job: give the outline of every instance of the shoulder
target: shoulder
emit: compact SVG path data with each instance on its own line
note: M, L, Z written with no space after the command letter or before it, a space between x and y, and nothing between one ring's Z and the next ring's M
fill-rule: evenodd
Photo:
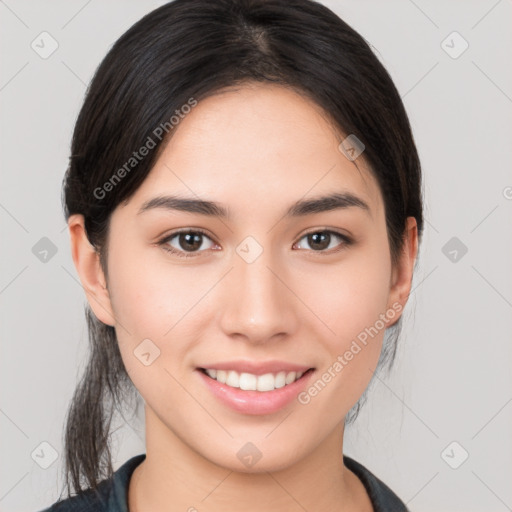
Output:
M107 503L99 485L98 490L95 492L88 490L76 495L55 503L49 507L40 512L84 512L88 511L95 512L105 512L110 511L107 507Z
M55 503L40 512L128 512L127 499L128 487L131 475L135 469L145 458L146 454L141 454L131 458L122 465L118 470L113 473L112 477L99 483L96 489L88 489L76 495Z
M345 466L359 477L368 493L375 512L409 512L406 506L396 494L383 482L372 473L364 465L349 457L344 454L343 458Z

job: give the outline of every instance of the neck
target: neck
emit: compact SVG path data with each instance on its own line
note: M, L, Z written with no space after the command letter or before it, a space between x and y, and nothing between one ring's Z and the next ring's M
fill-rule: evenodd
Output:
M181 510L191 512L206 510L213 512L236 510L277 512L302 510L351 512L356 510L360 512L372 511L370 500L360 480L343 465L343 441L344 423L335 430L312 452L292 465L282 469L245 472L237 471L215 464L190 447L165 426L146 404L146 458L135 470L130 481L128 496L129 512Z

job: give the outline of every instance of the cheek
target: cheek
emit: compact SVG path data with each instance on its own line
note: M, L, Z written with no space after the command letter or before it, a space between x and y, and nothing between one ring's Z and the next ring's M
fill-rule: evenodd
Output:
M395 311L386 312L390 288L391 262L387 255L387 245L376 245L347 258L339 265L319 270L314 274L304 275L302 294L309 290L306 296L311 308L322 322L316 324L324 326L317 331L322 333L321 341L328 356L321 370L329 372L322 381L335 383L326 394L325 399L330 393L334 402L349 408L354 404L367 386L378 361L386 328L395 317ZM383 314L387 321L382 320Z
M110 290L112 307L118 323L116 330L123 358L137 349L141 342L146 339L152 340L162 352L172 339L173 354L180 356L186 351L179 341L189 339L185 331L195 324L197 330L201 299L213 284L213 276L203 275L191 266L170 265L161 254L158 258L148 258L147 252L138 254L136 250L126 251L111 252L112 260L117 262L110 272ZM156 253L159 249L151 249Z
M331 329L323 328L324 335L319 339L323 346L325 356L316 378L299 398L300 404L310 404L315 415L324 417L327 424L336 424L350 409L357 401L368 386L378 362L387 325L381 318L386 312L389 278L388 273L376 270L370 271L366 267L363 273L350 272L339 272L336 279L331 276L329 293L315 293L311 298L319 312L322 320ZM388 323L393 318L389 315Z
M314 271L311 266L302 276L300 290L300 296L305 297L308 304L324 326L322 332L326 334L326 339L336 340L340 348L366 328L375 324L380 314L385 313L390 290L390 260L382 256L382 252L374 251L361 251L346 259L338 265L328 266L320 266Z
M128 329L133 335L137 334L147 337L161 338L197 303L209 288L207 276L197 275L202 272L192 266L172 264L166 260L164 250L160 248L138 249L134 243L128 251L112 251L112 261L116 262L111 271L111 300L117 318L129 324Z
M201 328L201 299L212 285L208 284L212 280L212 276L198 276L198 272L191 267L173 267L161 262L140 266L136 264L138 257L133 251L130 256L117 259L117 263L111 274L111 302L117 321L116 332L122 358L127 371L134 384L143 397L150 402L171 393L179 404L183 398L180 387L169 373L179 381L190 371L187 365L189 351L199 337L198 332Z

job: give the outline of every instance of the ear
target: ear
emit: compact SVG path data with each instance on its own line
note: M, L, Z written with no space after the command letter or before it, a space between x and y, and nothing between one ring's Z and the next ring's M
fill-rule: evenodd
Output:
M97 318L105 324L115 326L115 320L105 277L100 264L99 254L89 241L86 234L83 215L79 214L72 214L68 220L72 257L82 285L86 294L87 299L92 310Z
M408 217L406 221L405 238L398 262L392 272L391 285L388 301L388 308L397 309L397 303L401 306L400 311L402 311L406 304L411 290L414 266L417 257L418 247L418 238L417 223L415 217ZM398 315L394 323L402 316Z

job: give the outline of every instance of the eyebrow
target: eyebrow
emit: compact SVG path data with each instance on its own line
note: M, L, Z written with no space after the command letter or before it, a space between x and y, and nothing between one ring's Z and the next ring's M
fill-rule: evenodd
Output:
M155 209L175 210L180 211L200 214L213 217L217 217L228 220L231 218L229 210L224 207L219 203L213 201L169 195L155 197L144 202L136 215ZM292 204L285 213L283 217L297 217L340 209L344 209L352 207L356 207L370 213L370 207L363 199L349 192L335 193L306 200L300 200Z

